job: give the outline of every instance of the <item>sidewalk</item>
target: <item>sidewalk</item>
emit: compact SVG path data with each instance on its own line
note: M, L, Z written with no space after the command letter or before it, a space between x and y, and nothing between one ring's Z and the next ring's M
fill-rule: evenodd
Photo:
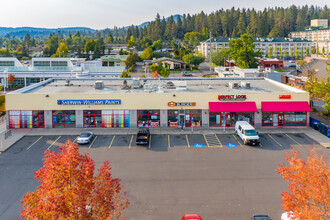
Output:
M134 135L138 132L138 128L133 128L107 129L101 128L87 129L81 128L51 129L47 129L19 129L11 130L11 135L6 139L1 137L2 143L2 149L0 145L0 153L4 151L14 144L18 141L25 136L51 135L55 136L62 135L78 135L82 132L87 131L93 131L97 135ZM178 128L150 128L151 134L164 134L168 135L189 134L234 134L234 128L213 128L194 128L192 133L192 128L186 128L182 131ZM259 130L257 129L260 134L267 133L304 133L309 137L320 143L320 145L326 148L330 148L330 138L309 127L307 128L282 128L278 129L274 128L263 128Z

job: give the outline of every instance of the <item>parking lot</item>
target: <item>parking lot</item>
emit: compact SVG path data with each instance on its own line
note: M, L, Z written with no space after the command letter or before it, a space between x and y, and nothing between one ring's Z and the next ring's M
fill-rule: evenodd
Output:
M286 183L275 171L279 163L285 162L285 153L289 151L291 147L299 151L305 157L309 150L315 148L318 152L327 154L327 151L314 140L301 133L293 134L274 133L270 134L260 134L261 146L246 146L234 134L190 134L186 135L178 133L177 135L151 135L149 145L145 146L136 146L135 141L135 135L96 135L90 144L79 145L81 153L89 153L96 163L97 169L104 161L109 160L112 167L113 175L122 179L122 184L128 193L128 197L131 203L123 216L133 219L180 219L185 213L198 213L205 219L248 219L253 213L267 213L274 219L279 219L282 212L280 193L286 190ZM0 219L18 219L21 208L20 200L26 192L33 191L38 184L34 178L33 173L42 166L42 160L45 150L50 149L56 152L69 139L76 142L77 136L26 136L0 156L0 182L1 186L0 209Z

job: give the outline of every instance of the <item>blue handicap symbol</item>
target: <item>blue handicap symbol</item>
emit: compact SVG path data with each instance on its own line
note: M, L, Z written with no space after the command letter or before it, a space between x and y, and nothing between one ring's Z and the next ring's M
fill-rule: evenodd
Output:
M193 144L195 148L204 148L204 144L200 143L195 143Z
M226 143L227 147L237 147L236 143Z

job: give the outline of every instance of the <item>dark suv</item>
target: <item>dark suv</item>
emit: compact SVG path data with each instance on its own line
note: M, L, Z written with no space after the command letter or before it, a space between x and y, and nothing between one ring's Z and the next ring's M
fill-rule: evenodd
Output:
M136 144L139 145L147 145L149 144L149 140L150 134L149 128L140 128L137 134L136 139Z

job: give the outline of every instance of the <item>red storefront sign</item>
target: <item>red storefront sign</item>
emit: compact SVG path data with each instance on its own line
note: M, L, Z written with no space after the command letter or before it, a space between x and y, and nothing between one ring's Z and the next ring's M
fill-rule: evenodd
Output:
M291 95L279 95L279 99L291 99Z
M240 100L240 101L248 99L246 97L246 95L218 95L218 100L222 101L235 100Z

